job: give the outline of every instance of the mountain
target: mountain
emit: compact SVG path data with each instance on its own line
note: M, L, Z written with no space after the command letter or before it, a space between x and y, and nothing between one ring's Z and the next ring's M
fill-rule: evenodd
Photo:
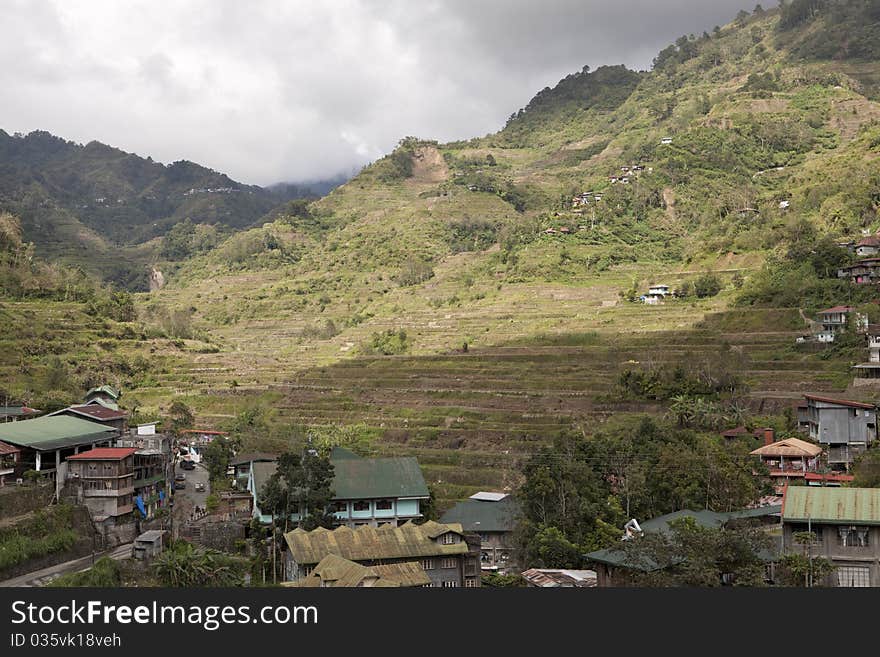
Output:
M234 181L226 175L185 160L166 165L94 141L82 146L42 131L12 135L0 130L0 208L20 217L25 239L35 243L39 257L76 264L126 286L132 284L130 277L135 275L138 287L146 286L145 264L155 249L145 244L166 234L172 226L188 219L191 223L214 225L227 232L255 225L272 209L292 199L315 198L334 185L333 180L306 185L284 184L267 189ZM132 259L138 264L136 274L128 267Z
M513 460L568 428L590 431L610 415L666 412L671 390L702 390L739 400L755 417L780 417L804 391L846 392L852 382L851 365L866 357L854 343L816 351L795 346L807 328L804 318L825 306L870 301L876 290L836 278L836 267L852 256L835 246L880 229L880 105L877 101L876 2L794 1L779 9L741 13L734 22L702 35L685 35L659 53L649 73L619 67L584 68L538 93L495 134L449 144L405 136L396 149L320 199L277 207L262 224L220 236L216 247L191 249L166 272L166 287L135 299L142 332L110 326L104 335L82 335L71 355L50 328L7 338L6 352L45 347L26 375L18 360L2 364L13 395L37 389L57 358L90 380L103 370L148 414L159 414L175 396L184 396L203 423L228 428L243 418L255 426L307 425L317 431L350 430L391 451L416 454L450 500L481 487L509 485ZM652 284L666 284L688 295L657 306L637 302ZM17 307L3 310L17 319L39 310ZM872 321L880 321L877 304L865 304ZM63 310L85 327L89 321L67 307ZM870 387L849 394L877 396Z

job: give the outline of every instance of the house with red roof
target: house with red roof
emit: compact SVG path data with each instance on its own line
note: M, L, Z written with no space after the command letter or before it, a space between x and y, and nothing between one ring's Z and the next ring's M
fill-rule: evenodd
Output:
M134 508L134 485L135 475L134 460L135 448L101 447L78 453L67 458L67 483L75 493L78 502L88 507L95 522L114 521L118 518L130 515Z
M0 442L0 488L6 484L6 479L15 475L16 468L21 450L17 447Z
M50 416L61 415L80 418L99 423L111 428L116 429L120 432L125 432L127 423L128 413L122 410L110 408L98 403L72 406L49 414Z
M856 244L855 249L856 256L864 257L876 256L880 251L880 237L876 236L865 237Z

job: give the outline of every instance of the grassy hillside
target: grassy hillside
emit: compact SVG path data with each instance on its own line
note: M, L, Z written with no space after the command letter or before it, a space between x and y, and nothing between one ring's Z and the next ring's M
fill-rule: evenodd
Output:
M78 266L120 285L136 289L146 289L146 264L162 254L157 240L182 221L217 226L228 231L251 226L272 209L291 199L315 197L307 188L286 184L267 189L238 183L225 175L185 160L166 165L94 141L82 146L41 131L11 136L0 129L0 209L13 212L22 220L25 239L35 243L38 256Z
M753 414L780 413L805 390L843 391L850 385L849 366L865 357L856 346L817 351L794 346L807 327L803 317L828 302L868 301L865 292L833 277L837 261L851 257L824 247L880 228L880 109L871 90L880 70L871 53L870 3L824 3L816 0L802 18L799 5L751 15L703 36L683 37L659 54L650 74L612 67L581 71L542 91L496 134L448 145L407 136L393 152L317 202L295 205L260 226L236 233L166 272L168 283L160 292L137 297L139 338L123 345L119 353L154 352L148 376L128 378L128 392L147 413L161 413L174 398L188 402L207 425L234 427L241 412L260 412L269 426L351 427L369 438L375 450L416 453L447 501L477 486L505 486L514 474L506 464L562 428L576 425L588 433L610 413L667 412L671 396L634 394L644 382L682 368L700 380L715 380L720 369L737 381L734 390L709 390L712 400L738 398ZM636 298L655 282L690 292L659 307L642 304ZM852 48L829 53L818 47L843 24L852 27ZM587 204L573 204L573 196L586 193Z

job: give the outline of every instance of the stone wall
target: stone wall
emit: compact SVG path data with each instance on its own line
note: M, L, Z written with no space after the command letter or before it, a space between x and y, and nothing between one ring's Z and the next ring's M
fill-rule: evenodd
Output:
M20 486L13 484L7 484L0 492L0 520L24 515L32 511L47 507L52 499L54 492L54 486L51 482L40 485L36 484L29 484Z

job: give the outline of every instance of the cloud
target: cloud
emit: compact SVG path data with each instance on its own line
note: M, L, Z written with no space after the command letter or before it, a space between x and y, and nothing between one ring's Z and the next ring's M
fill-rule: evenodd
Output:
M247 3L236 0L170 0L160 3L143 0L7 0L0 29L0 87L5 90L0 113L0 126L10 132L43 129L76 141L98 140L164 162L187 158L254 184L315 179L353 170L391 150L401 137L410 134L443 141L482 135L496 130L538 90L585 66L620 63L647 70L655 53L682 34L698 33L729 21L742 6L742 0L636 0L613 4L597 0L429 0L417 2L402 0L269 0Z

